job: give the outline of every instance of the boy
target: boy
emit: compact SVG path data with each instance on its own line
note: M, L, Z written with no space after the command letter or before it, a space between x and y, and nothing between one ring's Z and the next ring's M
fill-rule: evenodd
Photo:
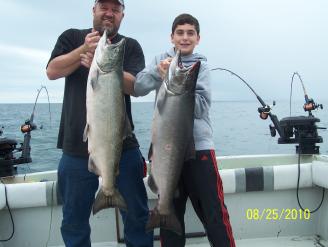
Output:
M188 196L189 197L195 210L205 229L211 246L219 247L234 247L235 245L229 218L228 212L225 206L224 201L222 182L218 172L212 134L212 129L209 114L209 110L211 102L209 70L204 56L194 53L194 49L200 40L198 20L189 14L181 14L175 18L172 26L171 41L174 47L167 52L158 56L142 71L137 74L133 89L131 85L125 87L125 90L135 96L143 96L154 90L158 91L166 74L175 51L179 49L182 55L182 62L184 66L189 66L200 60L201 64L196 86L194 121L194 138L196 153L196 158L185 162L178 187L179 192L173 203L176 211L177 216L183 228L183 234L180 236L173 232L161 228L160 233L162 247L181 247L185 246L185 239L184 216Z

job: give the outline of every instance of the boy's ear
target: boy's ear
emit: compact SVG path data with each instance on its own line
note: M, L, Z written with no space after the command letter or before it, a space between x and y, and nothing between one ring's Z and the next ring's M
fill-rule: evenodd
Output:
M171 43L175 43L173 41L173 34L169 35L171 36Z
M200 35L197 35L197 46L199 44L200 40Z

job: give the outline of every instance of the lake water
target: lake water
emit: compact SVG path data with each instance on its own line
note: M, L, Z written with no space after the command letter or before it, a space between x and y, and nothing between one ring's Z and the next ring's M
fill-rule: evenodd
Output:
M215 149L218 156L229 155L295 153L295 145L291 144L277 144L278 137L271 137L269 129L270 120L263 121L259 118L257 110L260 105L257 101L230 101L219 101L212 103L211 112L211 117L214 134ZM34 120L39 128L31 133L32 163L19 165L19 171L22 172L42 171L56 169L62 152L56 148L57 137L62 104L51 104L51 114L52 118L50 123L49 117L48 104L37 104ZM23 142L23 135L20 131L20 126L30 117L33 108L33 104L0 104L0 127L4 127L2 137L15 139L19 142ZM141 151L146 158L147 156L151 133L151 125L153 106L153 102L143 102L141 103L132 103L132 109L135 128L135 132L141 146ZM289 116L289 102L278 102L273 110L279 119ZM328 102L319 102L324 104L324 109L312 113L321 120L317 125L321 127L328 127L328 116L327 112ZM324 142L319 145L321 154L328 154L328 135L327 130L319 130L319 135L323 137ZM304 102L295 102L293 106L292 116L306 115L302 107Z

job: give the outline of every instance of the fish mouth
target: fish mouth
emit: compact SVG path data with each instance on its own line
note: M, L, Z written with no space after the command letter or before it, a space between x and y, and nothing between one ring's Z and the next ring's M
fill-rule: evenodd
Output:
M196 71L194 70L199 70L199 68L201 64L200 60L199 62L198 60L197 62L193 64L191 69L190 69L189 73Z
M179 50L181 49L177 50L177 57L178 55L177 66L181 69L183 69L184 66L183 66L181 54L181 50Z
M105 38L105 42L104 42L106 46L113 44L111 42L111 33L112 33L110 29L108 28L107 27L104 31Z
M109 44L110 32L109 30L105 29L106 43L107 44Z

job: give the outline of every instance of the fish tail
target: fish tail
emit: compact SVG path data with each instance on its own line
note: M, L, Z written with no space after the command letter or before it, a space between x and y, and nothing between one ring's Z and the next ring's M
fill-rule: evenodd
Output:
M156 184L153 176L151 175L153 174L149 174L147 181L147 183L149 187L153 193L158 194L158 188Z
M148 232L156 228L161 228L163 229L172 231L179 235L182 235L182 229L181 225L176 216L174 213L169 215L161 215L157 209L155 208L150 214L148 221L146 225L146 232Z
M127 207L126 203L124 199L118 190L115 189L113 195L107 196L104 194L103 190L99 190L99 191L97 194L95 201L93 205L93 213L94 215L101 210L107 208L117 207L123 210L127 211Z

